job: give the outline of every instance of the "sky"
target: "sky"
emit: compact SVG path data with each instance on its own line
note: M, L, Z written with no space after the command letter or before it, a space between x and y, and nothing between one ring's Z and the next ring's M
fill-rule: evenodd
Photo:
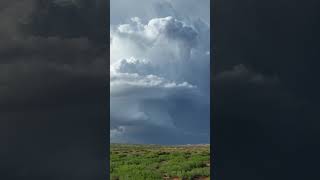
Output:
M69 3L41 0L1 0L0 5L0 121L0 179L79 179L103 179L105 172L105 134L107 123L106 100L107 58L106 54L107 48L107 12L108 6L106 1L79 0Z
M115 143L136 143L159 144L192 144L209 143L210 139L210 0L197 1L193 0L187 1L177 0L173 1L167 0L152 0L135 2L127 0L111 0L110 35L110 142Z
M58 0L54 3L39 5L40 0L0 0L0 144L0 179L25 179L40 180L73 179L82 180L103 179L105 159L106 142L105 135L108 119L108 85L109 63L106 51L108 47L108 1L76 0L71 4ZM211 133L214 140L214 160L217 179L231 180L238 179L254 180L261 179L319 179L320 145L319 122L320 92L319 79L320 1L276 0L263 1L255 0L216 0L214 12L215 61L211 64L211 91L212 125ZM181 122L182 114L177 113L174 122L168 113L183 108L187 119L202 113L207 104L202 98L208 89L203 77L207 77L206 61L206 43L189 43L201 36L208 43L206 24L210 21L208 1L198 0L176 0L169 3L148 0L128 1L111 1L111 24L117 45L125 45L127 57L119 57L123 63L114 63L114 69L117 73L113 80L116 91L111 91L116 98L122 97L131 103L117 101L115 110L123 108L130 109L112 124L116 139L123 141L154 143L183 143L207 141L208 127L202 127L204 118ZM126 121L128 116L148 119L147 111L160 117L162 121L138 121ZM175 136L171 135L174 128L181 130ZM147 102L141 105L141 97L147 97ZM196 26L197 17L204 21ZM161 34L155 43L154 34ZM157 73L152 76L145 75L152 71ZM159 102L160 97L172 97ZM159 55L167 58L161 62ZM131 136L122 136L123 131ZM195 54L199 61L194 62ZM138 71L139 75L131 75Z
M319 119L320 95L319 76L320 40L319 1L275 0L264 1L252 0L239 1L235 0L216 0L214 12L215 27L214 32L216 49L212 80L213 91L212 95L213 123L212 135L214 139L215 158L217 179L231 180L238 179L254 180L259 179L320 179L318 164L320 160L319 150L320 124Z

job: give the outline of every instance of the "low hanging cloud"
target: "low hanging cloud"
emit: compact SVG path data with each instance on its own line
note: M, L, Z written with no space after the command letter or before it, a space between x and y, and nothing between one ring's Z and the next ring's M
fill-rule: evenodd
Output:
M130 143L150 143L173 144L196 143L209 143L209 116L210 112L209 93L210 57L208 53L209 49L209 25L200 19L192 24L188 19L173 17L176 15L171 13L167 16L157 17L150 17L147 21L138 17L130 17L129 23L121 23L117 25L111 25L110 34L111 42L110 47L111 55L110 78L111 128L110 133L111 137L111 142ZM202 42L205 36L207 40Z

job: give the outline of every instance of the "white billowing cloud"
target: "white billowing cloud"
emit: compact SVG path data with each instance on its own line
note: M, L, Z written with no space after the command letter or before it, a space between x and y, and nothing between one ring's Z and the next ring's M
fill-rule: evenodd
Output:
M174 91L184 91L191 90L196 87L186 82L181 83L177 83L172 81L171 82L161 77L153 75L149 75L143 76L136 74L122 73L118 73L120 74L112 75L110 84L111 92L111 96L131 95L151 98L163 98L171 92Z
M209 140L209 120L210 112L209 107L210 85L210 54L208 54L210 47L210 28L208 24L200 19L193 21L186 18L177 17L179 13L174 13L175 9L166 0L167 5L163 5L159 10L159 4L156 3L158 15L165 8L169 8L170 16L145 18L131 17L129 22L125 23L120 23L115 25L111 24L110 36L111 40L110 49L110 76L111 129L111 142L117 142L150 143L187 143L186 138L192 143L207 143Z
M140 59L145 57L154 61L162 61L160 62L172 60L186 60L190 58L190 49L198 44L198 34L193 27L187 25L183 22L169 16L164 18L155 18L150 20L147 24L143 24L139 18L132 18L130 24L122 24L116 27L112 26L111 33L111 53L111 62L133 56Z

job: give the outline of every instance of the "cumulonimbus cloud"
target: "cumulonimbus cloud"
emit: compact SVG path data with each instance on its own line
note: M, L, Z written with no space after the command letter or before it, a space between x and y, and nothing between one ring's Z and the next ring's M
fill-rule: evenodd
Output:
M201 143L208 142L209 138L209 91L210 58L208 53L209 49L209 25L201 20L191 23L185 19L181 19L171 16L166 16L162 17L152 17L146 21L136 17L131 17L129 23L124 23L116 25L111 25L110 36L111 41L110 48L111 57L110 72L110 84L111 122L111 142L165 143L184 143L187 136L192 143ZM175 136L169 140L168 136Z

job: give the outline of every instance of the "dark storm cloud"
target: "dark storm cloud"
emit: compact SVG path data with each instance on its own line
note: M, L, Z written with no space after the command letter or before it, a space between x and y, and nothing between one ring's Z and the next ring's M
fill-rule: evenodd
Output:
M30 1L17 0L13 1L0 1L0 39L0 108L1 150L0 179L102 179L105 174L105 159L104 154L105 134L107 122L106 102L107 52L107 3L103 1L79 1L75 3L61 4L50 1L36 0Z
M181 144L199 144L203 143L204 144L208 142L208 138L209 134L205 132L206 133L187 133L181 129L173 128L161 127L150 124L143 123L139 124L140 123L135 123L130 126L122 127L116 129L112 129L111 132L113 135L113 139L115 142L126 143L135 143L158 144L168 145ZM170 139L170 141L167 140Z
M104 27L106 19L106 12L101 13L101 10L107 6L107 2L100 0L96 1L82 0L73 1L69 0L61 1L44 0L42 1L37 1L34 13L31 15L30 26L25 27L30 30L32 34L36 35L47 36L74 37L87 37L96 41L100 42L102 46L106 46L104 41L105 37L105 27ZM103 26L101 22L104 22Z
M215 137L216 155L216 166L217 178L226 179L313 179L319 177L316 163L320 157L318 153L320 146L318 142L319 135L319 116L318 112L319 104L319 93L320 87L317 82L319 64L317 60L320 56L319 51L319 3L315 1L304 2L292 1L238 1L228 0L216 2L214 11L215 19L215 34L216 60L214 64L212 81L213 85L213 133Z

